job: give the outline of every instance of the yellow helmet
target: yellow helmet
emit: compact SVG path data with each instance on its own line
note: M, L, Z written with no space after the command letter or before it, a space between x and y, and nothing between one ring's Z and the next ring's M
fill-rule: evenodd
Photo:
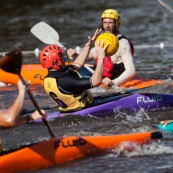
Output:
M121 18L120 13L116 10L112 9L108 9L104 11L101 16L101 19L105 18L109 18L117 20L116 21L116 30L120 30L119 29L121 22Z

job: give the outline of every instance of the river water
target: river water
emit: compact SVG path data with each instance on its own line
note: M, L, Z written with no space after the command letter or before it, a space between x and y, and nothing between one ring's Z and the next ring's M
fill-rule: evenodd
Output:
M0 52L6 52L12 50L19 45L23 51L32 51L36 48L42 49L46 46L31 34L30 30L32 26L41 21L45 21L57 30L60 36L61 43L68 48L70 47L74 48L78 46L82 47L87 40L87 36L93 34L95 30L100 24L100 16L103 10L110 8L114 8L120 11L122 16L121 32L132 40L135 46L135 50L134 61L136 66L137 74L164 79L172 78L172 65L173 43L172 39L173 35L173 15L164 8L155 0L147 0L143 1L135 0L94 1L74 0L53 1L40 0L36 1L32 0L28 1L16 0L1 0L0 17L0 41L1 43ZM123 172L135 173L139 172L146 173L152 172L153 173L172 172L173 166L173 143L172 145L173 134L169 133L163 133L164 139L142 147L137 147L133 152L126 152L114 150L110 153L99 157L91 157L72 162L71 163L38 171L31 171L34 173L87 173L108 172L106 173ZM70 116L52 120L50 124L56 136L83 135L106 135L141 132L153 130L157 130L157 124L162 120L173 118L173 112L166 110L158 112L146 112L141 110L135 114L127 114L123 112L117 112L113 115L102 118L90 117ZM33 124L29 125L25 125L12 129L3 131L2 134L3 141L6 148L16 147L23 144L49 139L48 131L43 124ZM17 93L16 86L6 86L0 88L1 108L5 108L12 103ZM41 107L54 104L47 96L44 91L42 86L32 85L31 89L40 106ZM24 63L39 63L39 60L33 55L28 56L24 56ZM27 95L24 107L31 110L33 107ZM164 49L158 48L161 42L165 44ZM169 88L165 93L171 93L173 89ZM55 110L51 109L48 113Z

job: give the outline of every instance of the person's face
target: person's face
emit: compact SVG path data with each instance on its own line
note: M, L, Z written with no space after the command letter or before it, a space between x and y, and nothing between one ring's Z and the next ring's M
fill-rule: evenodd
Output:
M103 18L102 24L103 28L105 31L106 32L115 33L116 29L116 24L114 19L108 18Z

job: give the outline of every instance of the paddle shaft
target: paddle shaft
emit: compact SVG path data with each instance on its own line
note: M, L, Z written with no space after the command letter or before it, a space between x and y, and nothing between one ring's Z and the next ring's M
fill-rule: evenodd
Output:
M27 86L26 82L25 81L21 75L19 74L18 73L20 80L21 78L22 83L27 87L26 91L27 90L28 95L30 98L33 104L39 113L43 116L45 115L41 112L41 111L33 95ZM53 138L55 137L55 136L52 131L48 123L45 118L42 118L43 123L45 124L52 139Z
M171 5L169 5L163 0L158 0L160 4L164 7L166 8L164 9L166 9L171 13L173 14L173 9L169 6Z

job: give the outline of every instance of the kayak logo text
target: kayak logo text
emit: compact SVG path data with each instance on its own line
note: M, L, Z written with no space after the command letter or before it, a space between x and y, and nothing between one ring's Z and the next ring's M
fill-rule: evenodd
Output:
M34 79L39 79L43 81L44 79L46 77L40 74L35 74Z
M140 103L146 103L159 102L163 101L163 99L162 95L156 95L152 94L149 96L141 96L137 97L137 104Z
M56 149L61 146L64 148L72 147L76 146L80 146L88 144L87 143L87 141L85 139L81 138L76 139L72 139L66 140L64 137L64 139L57 141L54 143L54 148Z

